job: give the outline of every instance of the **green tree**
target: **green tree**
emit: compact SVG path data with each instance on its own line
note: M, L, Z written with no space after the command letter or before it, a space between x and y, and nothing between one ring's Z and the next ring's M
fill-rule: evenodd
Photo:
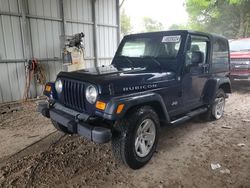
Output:
M146 32L150 32L163 30L163 28L164 28L162 23L152 19L148 17L144 17L143 20L143 24L144 28L143 31Z
M188 24L189 28L203 31L207 31L222 34L230 38L235 37L246 37L250 35L250 0L192 0L186 0L186 8L189 15L189 22Z
M121 31L122 35L126 35L130 33L131 33L132 29L131 20L129 16L127 15L126 14L124 9L123 8L121 15L121 21L120 19L121 23Z
M177 30L188 29L188 26L187 25L183 25L179 24L181 25L175 24L172 25L167 29L172 30Z

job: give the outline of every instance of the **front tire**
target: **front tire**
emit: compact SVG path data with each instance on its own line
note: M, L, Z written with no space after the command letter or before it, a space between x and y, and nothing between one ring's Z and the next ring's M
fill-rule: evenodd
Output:
M138 169L142 167L149 162L153 155L156 149L158 141L159 133L158 134L160 124L158 116L154 110L149 106L144 106L133 110L124 118L116 122L114 127L115 131L113 135L112 142L112 147L114 155L117 159L127 165L133 169Z

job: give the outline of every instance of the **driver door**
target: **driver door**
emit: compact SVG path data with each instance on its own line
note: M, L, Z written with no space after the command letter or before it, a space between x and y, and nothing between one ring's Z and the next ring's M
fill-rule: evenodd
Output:
M185 69L182 81L183 104L184 105L186 110L190 110L200 106L201 105L202 105L203 90L208 79L208 72L209 68L208 59L208 49L209 41L207 37L203 36L201 36L191 35L189 39L189 43L186 55ZM202 55L203 53L203 57L199 63L193 63L192 60L192 56L194 52L201 52Z

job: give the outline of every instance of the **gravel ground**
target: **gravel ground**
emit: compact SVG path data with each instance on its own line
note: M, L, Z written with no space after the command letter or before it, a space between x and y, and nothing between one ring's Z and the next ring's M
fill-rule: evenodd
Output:
M16 104L17 109L0 115L0 187L120 187L238 187L250 187L250 92L250 81L236 81L234 84L234 92L227 101L224 117L220 121L207 122L203 122L199 120L193 120L178 126L172 127L166 126L162 128L161 134L157 151L148 165L141 169L134 171L118 163L113 159L110 144L100 145L92 143L80 137L76 136L65 135L56 131L47 119L35 112L36 103ZM220 168L212 170L211 164L220 164ZM0 112L6 107L2 106Z

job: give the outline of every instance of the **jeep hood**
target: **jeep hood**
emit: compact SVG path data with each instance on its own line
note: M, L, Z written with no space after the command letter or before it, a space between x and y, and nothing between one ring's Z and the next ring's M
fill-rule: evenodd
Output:
M134 68L127 68L119 69L111 65L110 66L106 66L84 69L72 72L60 72L58 75L59 78L65 78L87 82L97 85L101 89L102 93L110 93L110 87L117 94L121 92L126 88L131 87L128 91L133 92L134 90L138 90L137 91L151 88L153 87L147 87L148 85L153 84L164 81L170 81L176 80L176 75L172 72L163 72L159 70L147 70L146 67ZM132 89L134 87L138 87L140 89ZM146 85L146 87L142 87Z

